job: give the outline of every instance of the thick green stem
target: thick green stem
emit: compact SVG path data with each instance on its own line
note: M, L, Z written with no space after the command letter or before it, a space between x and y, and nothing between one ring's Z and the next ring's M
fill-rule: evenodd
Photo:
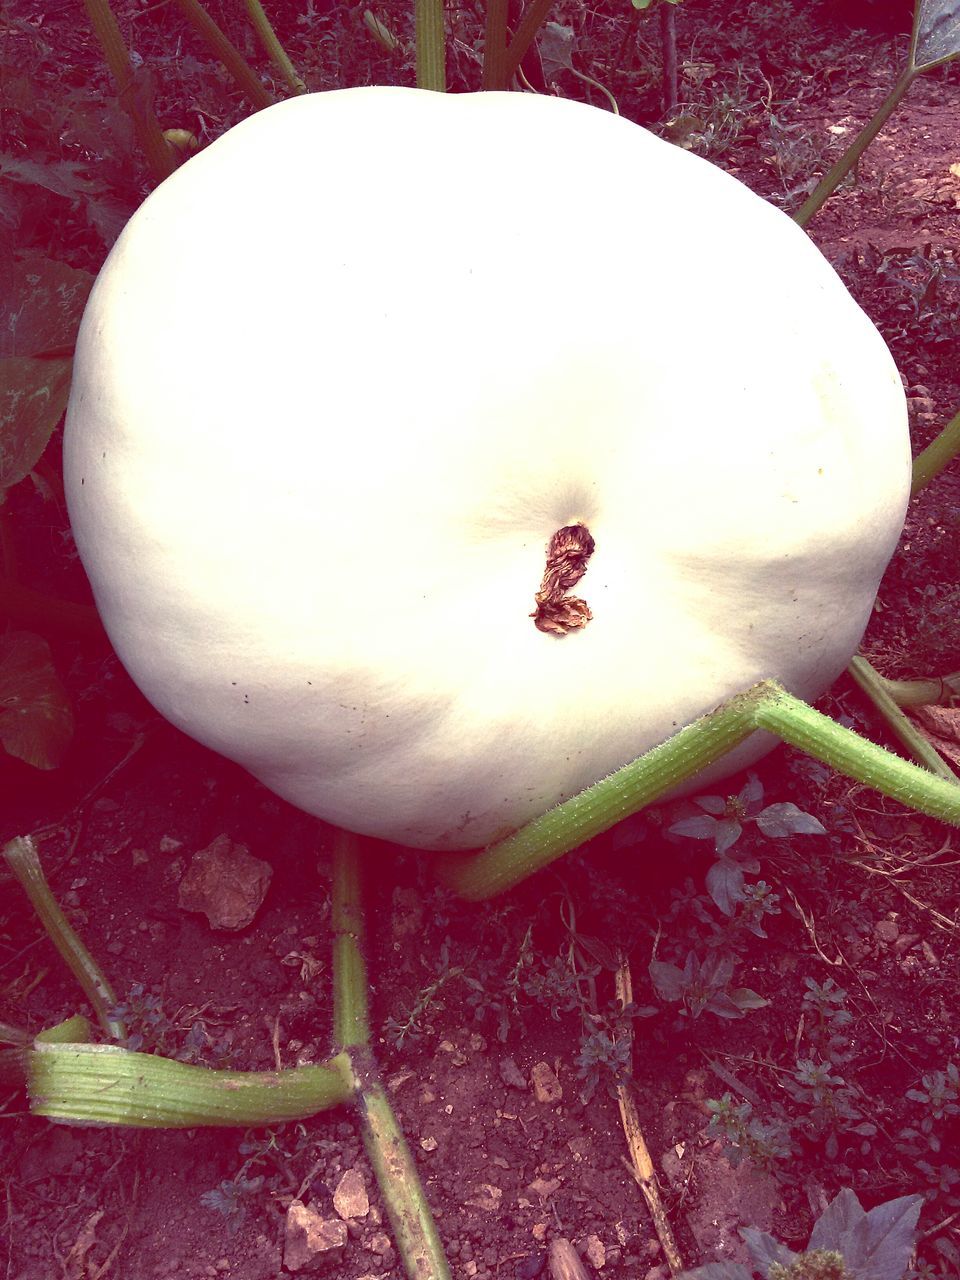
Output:
M553 0L531 0L531 3L507 49L504 64L505 83L509 84L510 80L516 74L522 60L535 39L553 4Z
M124 1026L109 1013L117 1002L109 983L102 971L76 934L53 895L44 875L33 841L28 837L17 837L3 848L3 856L30 900L51 940L74 975L94 1009L101 1025L108 1034L117 1039L124 1039Z
M729 752L752 732L752 711L755 703L764 696L768 686L759 684L693 723L657 747L480 854L451 855L438 861L440 877L459 894L472 901L500 893L627 817L634 814Z
M505 72L507 32L509 0L487 0L481 85L483 90L506 90L508 83Z
M387 1208L397 1247L410 1280L449 1280L449 1269L414 1161L380 1080L370 1047L367 974L363 953L365 934L358 838L339 830L334 846L332 919L334 934L334 1033L336 1043L349 1053L365 1145Z
M960 826L960 787L890 753L822 715L771 680L740 693L628 765L480 854L450 855L438 862L439 876L461 896L473 900L490 897L509 888L597 834L647 806L730 751L755 730L766 730L845 774L909 806L952 825Z
M351 1100L351 1066L345 1054L324 1064L273 1072L245 1072L209 1069L148 1054L131 1052L112 1045L38 1044L27 1060L27 1079L32 1111L38 1115L74 1123L152 1128L177 1128L268 1125L308 1117Z
M941 677L929 677L906 680L894 680L878 676L885 690L899 707L906 708L938 705L953 706L960 697L960 670Z
M256 111L272 105L274 99L263 86L256 74L236 48L197 0L176 0L183 13L207 43L232 76Z
M450 1280L450 1273L433 1217L421 1184L415 1163L382 1085L375 1079L365 1084L361 1081L359 1099L365 1148L375 1172L393 1230L398 1251L403 1259L409 1280Z
M118 24L107 0L84 0L89 19L103 50L108 66L116 84L120 104L131 116L137 137L153 176L159 182L171 174L177 166L176 154L165 139L156 117L143 80L136 75Z
M901 75L880 108L849 147L821 180L808 198L794 216L795 221L802 227L806 226L857 163L863 153L880 131L911 85L917 73L914 68L907 68Z
M444 0L414 0L415 15L416 69L417 86L422 89L442 92L446 92L444 5Z
M941 473L960 451L960 411L958 411L935 439L914 459L911 490L911 496L914 496L932 480Z
M332 898L334 1001L334 1043L345 1049L369 1046L370 1038L367 997L368 987L366 965L362 950L364 927L357 836L344 831L338 831L335 837Z
M97 611L89 606L62 600L24 586L8 577L0 577L0 618L8 619L16 625L67 636L107 643L107 638Z
M950 824L960 826L960 789L957 785L893 754L834 721L783 690L779 689L757 705L755 720L758 728L766 729L797 748L829 765L840 773L899 801L906 806Z
M948 780L957 782L956 776L929 741L906 716L901 708L901 704L892 694L887 681L861 656L857 655L852 659L848 669L851 676L873 704L891 731L915 760L932 772ZM929 685L934 682L914 682ZM933 698L927 701L937 701Z
M278 38L259 0L245 0L247 12L253 26L265 50L293 93L299 95L307 93L306 84L297 72L292 62Z

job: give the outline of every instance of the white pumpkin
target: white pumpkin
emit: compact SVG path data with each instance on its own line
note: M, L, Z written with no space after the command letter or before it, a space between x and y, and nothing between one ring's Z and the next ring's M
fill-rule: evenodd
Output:
M300 807L346 828L429 849L478 847L523 824L662 740L730 694L768 676L808 699L834 681L857 646L904 517L910 470L904 396L896 367L878 334L803 231L729 175L617 116L570 101L524 94L443 95L398 88L359 88L292 99L245 120L163 183L126 227L95 285L80 333L66 435L66 475L73 530L107 630L132 677L163 715ZM550 539L569 526L582 544L553 586L587 605L537 606ZM711 776L740 767L773 744L756 736Z

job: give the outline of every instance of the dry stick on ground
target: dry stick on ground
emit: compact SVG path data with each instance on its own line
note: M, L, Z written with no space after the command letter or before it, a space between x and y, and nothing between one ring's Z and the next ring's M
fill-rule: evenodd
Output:
M675 1274L683 1270L683 1263L677 1247L666 1211L661 1200L654 1166L644 1139L632 1093L627 1085L618 1082L617 1093L622 1123L630 1153L632 1171L647 1204L670 1271ZM621 1008L627 1008L633 1001L631 976L627 961L621 958L615 977L616 991ZM632 1032L627 1032L632 1041Z

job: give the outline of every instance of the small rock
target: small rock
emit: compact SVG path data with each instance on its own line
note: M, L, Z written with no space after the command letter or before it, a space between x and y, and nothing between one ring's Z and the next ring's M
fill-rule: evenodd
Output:
M536 1099L539 1103L553 1105L557 1103L562 1099L563 1091L557 1076L547 1062L538 1062L531 1070L531 1079Z
M137 868L147 864L150 860L146 850L139 847L131 849L131 858L133 868Z
M602 1270L606 1264L606 1250L604 1244L596 1234L591 1234L586 1237L584 1252L587 1259L596 1270Z
M880 941L887 944L891 944L896 942L899 936L899 928L896 922L888 919L884 919L877 922L874 927L874 934Z
M313 1270L327 1260L337 1260L348 1239L347 1225L339 1219L324 1219L313 1206L307 1206L297 1199L290 1204L287 1212L283 1262L288 1271L294 1272L306 1269Z
M212 928L228 931L240 930L251 923L265 897L272 875L272 869L269 864L252 856L244 845L236 844L225 834L221 834L211 845L195 854L179 887L179 905L182 910L205 913Z
M165 834L159 841L159 851L162 853L172 853L178 851L182 846L182 842Z
M546 1200L556 1192L561 1186L561 1180L557 1178L551 1179L544 1179L538 1177L527 1186L526 1190L531 1193L537 1196L542 1200Z
M423 1150L427 1152L431 1152L437 1149L438 1143L434 1137L427 1137L420 1140L420 1145Z
M333 1194L333 1205L340 1218L347 1219L366 1217L369 1211L369 1200L364 1178L358 1169L352 1168L345 1171L339 1181Z
M512 1057L508 1056L500 1060L498 1067L500 1078L506 1086L521 1090L525 1090L527 1086L527 1080Z
M364 1242L364 1247L382 1257L387 1255L392 1252L392 1242L387 1234L382 1232L376 1232L368 1240Z
M499 1209L503 1194L502 1189L491 1184L480 1184L473 1188L470 1196L465 1200L466 1204L488 1212L495 1212Z

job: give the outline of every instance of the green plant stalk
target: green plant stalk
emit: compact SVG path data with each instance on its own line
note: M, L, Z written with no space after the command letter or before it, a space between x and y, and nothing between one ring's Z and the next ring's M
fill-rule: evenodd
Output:
M376 1079L365 1083L361 1081L359 1097L364 1143L388 1212L396 1243L410 1280L450 1280L450 1273L436 1226L420 1181L415 1163L382 1085Z
M918 73L914 67L909 66L901 74L887 98L853 143L843 154L822 179L794 216L794 220L802 227L806 226L857 163L863 153L880 131L907 91Z
M509 83L518 70L523 58L535 39L553 4L553 0L532 0L529 8L523 17L517 30L506 51L503 72L505 85Z
M941 677L929 677L907 680L893 680L877 675L883 687L898 706L904 708L938 705L953 705L960 697L960 670Z
M71 1123L149 1128L177 1128L269 1125L308 1117L351 1100L352 1074L346 1054L325 1063L272 1072L245 1072L209 1069L149 1054L131 1052L114 1045L40 1044L27 1057L27 1080L32 1112L38 1115Z
M784 741L827 764L840 773L897 800L906 806L952 825L960 826L960 789L955 782L937 776L871 742L842 726L782 689L778 689L774 695L758 703L755 715L756 726L773 733Z
M509 0L487 0L485 27L481 88L486 91L494 91L505 90L509 84L505 75L505 67Z
M368 988L366 965L362 950L364 926L357 836L339 829L335 836L333 869L332 908L334 996L333 1030L334 1042L343 1049L368 1048L370 1041L367 994Z
M911 490L911 497L915 496L933 479L941 473L960 451L960 411L958 411L935 439L914 459Z
M64 915L45 878L33 841L28 837L18 837L7 843L2 852L13 873L30 900L52 942L74 975L94 1009L101 1026L112 1037L123 1040L125 1032L122 1022L112 1017L109 1011L118 1004L109 982Z
M470 901L487 898L506 890L587 840L650 804L730 751L757 729L766 730L847 775L933 817L960 827L960 788L870 742L819 713L772 681L765 681L733 697L631 763L479 854L448 855L438 861L439 876L453 890Z
M5 1024L0 1024L0 1043L7 1043L16 1047L0 1050L0 1086L7 1088L24 1088L27 1078L29 1061L32 1050L32 1043L40 1044L63 1043L69 1044L86 1043L91 1040L91 1029L89 1021L81 1015L76 1015L39 1033L35 1038L26 1033Z
M164 137L150 103L137 94L137 81L123 37L108 0L84 0L86 10L93 29L102 47L107 64L115 82L121 106L131 115L137 137L153 177L160 183L177 168L176 155Z
M185 16L204 39L232 76L255 110L260 110L273 104L274 99L263 86L254 71L236 48L197 0L176 0Z
M458 894L470 900L482 900L504 891L568 852L646 806L727 754L753 731L753 705L767 694L768 684L761 684L741 693L685 728L663 743L481 853L448 855L438 860L437 867L441 879Z
M872 703L891 731L913 758L931 772L956 783L958 779L930 742L905 715L899 703L891 694L884 679L864 657L857 655L851 661L848 668L850 675Z
M5 618L17 625L63 635L107 643L107 638L97 611L89 606L62 600L24 586L8 577L0 577L0 618Z
M418 88L441 92L446 92L444 9L444 0L414 0L416 59L416 80Z
M370 1046L367 973L363 953L365 930L358 837L338 830L334 845L332 897L334 1009L334 1040L349 1056L365 1146L375 1171L394 1234L395 1241L410 1280L449 1280L449 1271L433 1218L413 1159L380 1081Z
M265 50L293 93L299 95L307 93L306 84L295 69L292 62L278 38L259 0L245 0L247 14Z

